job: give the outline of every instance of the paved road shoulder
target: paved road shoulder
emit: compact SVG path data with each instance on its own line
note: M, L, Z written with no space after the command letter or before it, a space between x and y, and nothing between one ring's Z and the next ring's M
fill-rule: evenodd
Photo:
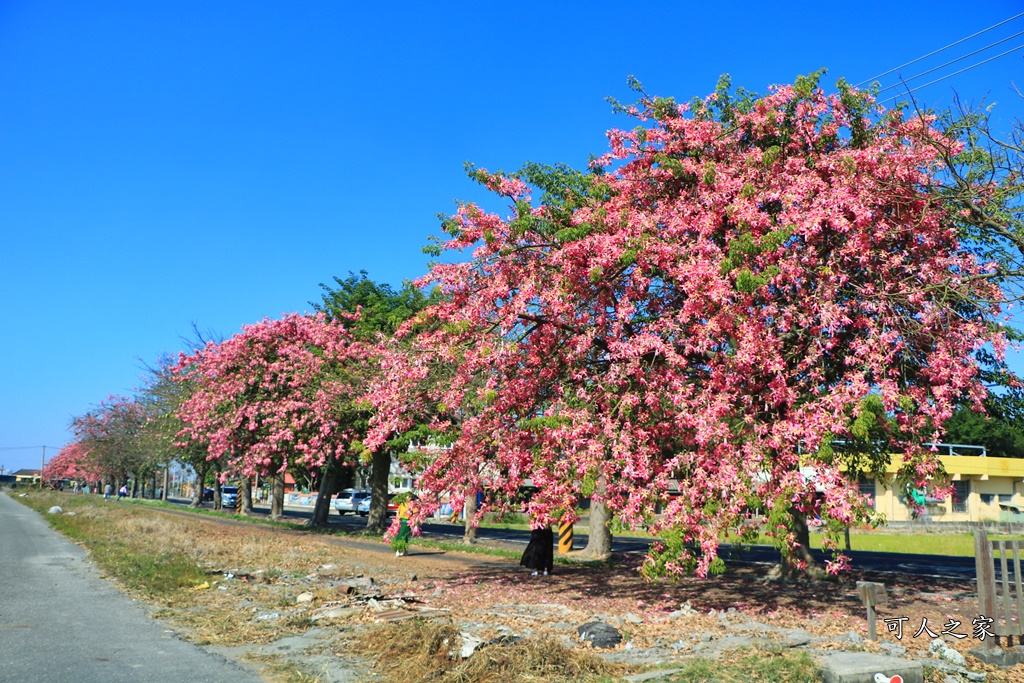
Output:
M99 574L82 549L53 530L37 513L0 493L0 608L0 650L3 654L0 681L97 683L191 681L258 681L260 677L179 638Z

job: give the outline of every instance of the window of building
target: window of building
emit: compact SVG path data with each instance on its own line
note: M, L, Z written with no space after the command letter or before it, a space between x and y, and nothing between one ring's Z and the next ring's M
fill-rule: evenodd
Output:
M953 481L954 491L952 505L952 512L967 512L967 504L969 493L969 481Z
M997 494L987 493L978 495L982 503L988 504L1005 503L1011 503L1013 498L1013 494Z

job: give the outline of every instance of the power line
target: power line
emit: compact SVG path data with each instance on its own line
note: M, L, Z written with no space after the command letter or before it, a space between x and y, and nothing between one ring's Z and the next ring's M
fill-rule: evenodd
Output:
M899 83L894 84L880 90L879 94L888 90L892 89L921 77L939 70L957 62L985 51L992 47L1010 40L1019 36L1024 35L1024 30L990 44L984 47L951 60L941 65L925 71L906 79L904 79Z
M983 30L956 41L946 46L896 67L874 77L868 79L857 84L855 87L859 87L866 84L893 73L905 67L913 64L944 51L952 47L1007 23L1024 16L1024 13L1020 13Z
M981 61L957 71L934 80L928 83L921 85L909 90L905 93L900 94L880 102L878 104L884 104L895 100L910 94L918 90L956 75L963 73L981 65L1012 53L1024 48L1024 43L1007 51Z
M46 448L59 449L59 447L50 446L46 445L38 445L40 446L17 447L0 447L0 451L30 450L37 450L42 448Z

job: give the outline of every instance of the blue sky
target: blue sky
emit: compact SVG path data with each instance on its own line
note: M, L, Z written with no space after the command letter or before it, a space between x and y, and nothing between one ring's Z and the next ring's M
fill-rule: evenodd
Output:
M705 3L429 3L55 2L2 1L0 7L0 303L3 307L0 352L0 467L38 467L42 444L50 457L68 440L67 422L111 394L132 392L145 363L180 349L193 323L227 336L264 317L306 310L332 276L365 269L375 279L397 284L425 273L427 258L419 251L455 199L483 198L463 172L463 162L511 170L528 160L584 165L590 153L604 152L606 129L629 122L612 114L605 96L630 99L625 77L634 73L653 93L686 99L712 91L720 73L730 73L735 84L758 91L825 66L826 80L860 82L1024 11L1019 2L961 2L887 3L883 11L851 13L849 3L731 3L726 11ZM916 92L928 106L950 105L954 88L964 99L997 101L997 120L1024 114L1024 102L1010 90L1013 80L1024 89L1024 50ZM901 72L906 78L1024 29L1023 17ZM1024 42L1018 38L918 81L915 86Z

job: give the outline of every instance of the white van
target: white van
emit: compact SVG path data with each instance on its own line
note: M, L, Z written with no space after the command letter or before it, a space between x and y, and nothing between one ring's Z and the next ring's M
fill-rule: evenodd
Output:
M360 502L365 498L369 498L370 492L365 490L345 489L339 493L334 501L334 509L341 515L348 513L356 513Z

